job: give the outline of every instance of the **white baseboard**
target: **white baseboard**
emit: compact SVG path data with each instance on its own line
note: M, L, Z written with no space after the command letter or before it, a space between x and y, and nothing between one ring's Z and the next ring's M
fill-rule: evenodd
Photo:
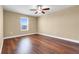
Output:
M5 39L17 37L29 35L38 34L51 37L60 39L69 41L77 43L79 43L79 41L77 40L66 38L55 36L42 33L28 33L30 34L25 34L13 36L7 37L2 38Z
M79 43L79 41L77 40L66 38L55 36L42 33L38 33L38 34L51 37L60 39L73 42L78 43Z
M13 36L5 37L3 39L13 38L23 36L30 35L37 34L35 33L28 33L30 34L25 34Z

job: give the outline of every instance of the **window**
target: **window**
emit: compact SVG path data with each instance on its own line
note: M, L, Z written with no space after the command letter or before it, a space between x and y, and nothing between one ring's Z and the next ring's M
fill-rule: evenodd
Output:
M27 31L28 29L28 25L29 23L28 18L24 17L21 17L20 20L20 27L21 31Z

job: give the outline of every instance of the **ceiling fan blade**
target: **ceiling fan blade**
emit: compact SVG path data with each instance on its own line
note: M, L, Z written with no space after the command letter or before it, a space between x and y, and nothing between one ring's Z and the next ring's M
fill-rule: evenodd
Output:
M36 11L36 9L29 9L32 11Z
M50 8L44 8L41 10L50 10Z
M44 13L46 12L42 11L43 14L46 14Z
M37 12L36 10L35 14L39 13Z

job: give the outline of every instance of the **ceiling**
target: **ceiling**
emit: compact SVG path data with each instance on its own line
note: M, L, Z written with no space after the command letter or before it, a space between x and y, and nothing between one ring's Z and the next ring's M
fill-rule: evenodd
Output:
M3 6L4 10L6 10L19 13L32 16L40 16L44 15L51 14L57 11L62 10L62 9L71 7L71 5L43 5L43 8L47 7L51 9L45 12L47 13L43 14L36 14L32 11L29 10L34 8L35 10L36 6L34 5L5 5Z

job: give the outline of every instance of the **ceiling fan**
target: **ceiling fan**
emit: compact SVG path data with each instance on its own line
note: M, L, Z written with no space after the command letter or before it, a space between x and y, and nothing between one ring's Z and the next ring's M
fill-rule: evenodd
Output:
M36 14L40 13L45 14L45 11L50 10L50 8L43 8L43 5L38 5L37 4L36 9L30 9L30 11L35 11L35 15Z

